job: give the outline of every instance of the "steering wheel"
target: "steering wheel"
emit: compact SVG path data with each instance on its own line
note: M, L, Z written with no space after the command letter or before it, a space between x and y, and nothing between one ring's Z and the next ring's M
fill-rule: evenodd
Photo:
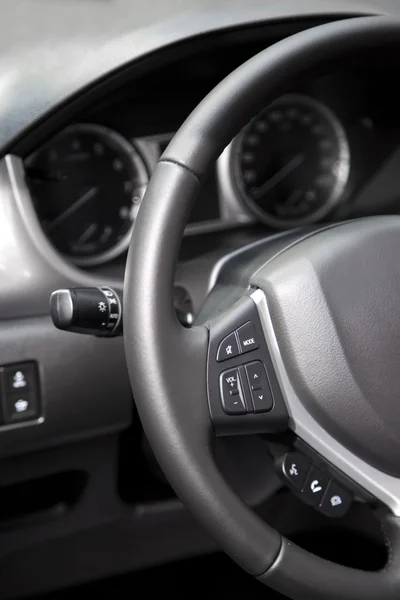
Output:
M162 468L179 497L219 544L241 567L267 585L293 599L400 599L400 368L400 310L400 217L375 217L276 236L232 256L195 327L186 330L178 323L173 307L174 272L185 223L205 175L231 139L263 107L301 79L343 60L349 61L364 51L400 51L400 23L382 17L361 17L318 26L277 43L246 62L226 78L197 107L176 134L157 165L145 195L132 238L126 270L124 316L126 354L133 393L146 435ZM317 485L327 476L334 484L378 505L389 551L388 563L382 571L366 572L326 561L293 544L263 522L230 488L216 466L213 450L216 435L282 432L289 429L302 444L307 468L318 468ZM249 378L256 371L263 380L262 394Z

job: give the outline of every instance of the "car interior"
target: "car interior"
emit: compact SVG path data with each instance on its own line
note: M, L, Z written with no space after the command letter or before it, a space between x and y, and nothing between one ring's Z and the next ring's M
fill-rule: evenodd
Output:
M400 316L400 109L400 3L388 0L260 2L256 0L164 0L146 4L133 0L17 0L2 6L0 84L0 598L71 599L79 593L126 599L136 592L186 594L248 594L252 598L380 600L400 599Z

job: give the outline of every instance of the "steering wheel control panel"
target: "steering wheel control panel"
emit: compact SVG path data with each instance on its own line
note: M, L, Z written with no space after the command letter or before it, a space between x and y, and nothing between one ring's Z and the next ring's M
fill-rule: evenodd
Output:
M233 435L251 433L268 433L284 431L287 427L288 416L263 333L256 306L250 296L242 298L228 310L208 324L210 333L208 361L208 394L210 413L217 435Z
M217 361L221 362L241 354L257 349L259 345L257 341L257 337L255 327L253 323L250 321L231 333L220 343L217 354Z
M329 517L343 517L351 506L352 500L352 495L323 469L316 467L308 457L298 452L289 452L281 461L281 472L287 484L303 501Z
M245 414L253 412L258 413L270 411L273 406L273 399L265 368L261 361L257 361L223 372L220 377L221 402L225 413L229 415Z
M24 363L16 364L0 367L1 410L2 416L0 426L7 426L39 419L41 414L40 405L39 382L37 363L33 362L26 362Z

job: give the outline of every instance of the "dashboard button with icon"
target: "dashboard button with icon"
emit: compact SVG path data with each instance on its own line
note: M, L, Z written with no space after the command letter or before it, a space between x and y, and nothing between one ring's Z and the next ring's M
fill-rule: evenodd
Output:
M40 401L39 378L38 365L33 361L0 367L0 391L2 410L2 423L5 425L11 425L36 420L40 418Z
M303 497L305 501L315 506L319 506L323 498L327 488L329 481L329 475L325 472L315 467L312 467L303 490Z
M303 501L328 517L343 517L350 507L352 502L352 494L343 486L331 477L328 465L322 465L321 468L314 465L311 459L299 452L290 452L279 459L278 465L285 480L289 486L299 497Z
M233 332L224 339L221 343L218 349L217 358L217 362L221 362L231 358L233 358L239 355L239 348L235 332Z
M302 491L309 472L311 467L311 461L303 454L293 452L286 455L282 466L284 475L297 490Z
M320 507L321 512L331 517L342 517L350 507L352 500L351 494L334 480L332 480L329 484L325 495Z

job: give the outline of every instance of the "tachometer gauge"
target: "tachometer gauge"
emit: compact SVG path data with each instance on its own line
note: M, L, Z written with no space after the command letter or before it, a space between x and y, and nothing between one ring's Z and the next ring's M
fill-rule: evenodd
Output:
M89 124L77 124L65 129L26 161L27 176L37 212L45 232L54 245L65 255L78 265L95 265L112 259L127 248L131 235L136 212L148 181L148 173L143 160L136 150L125 138L113 131L101 126Z
M345 131L331 110L319 102L303 95L286 95L271 104L249 123L230 146L230 171L236 191L258 218L268 224L278 227L296 226L318 221L326 216L341 199L349 176L350 154Z

